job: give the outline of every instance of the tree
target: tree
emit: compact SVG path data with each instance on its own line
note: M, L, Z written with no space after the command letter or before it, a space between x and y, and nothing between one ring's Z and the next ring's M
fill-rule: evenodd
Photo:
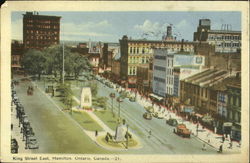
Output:
M83 56L78 53L73 53L71 52L69 47L65 46L64 49L64 67L65 73L69 75L74 74L75 78L76 79L77 79L80 73L84 70L90 69L91 67L87 57ZM45 49L44 51L46 58L46 65L45 63L46 72L49 74L54 74L56 78L57 74L60 74L60 79L62 82L63 64L63 47L59 45L55 45L57 46L52 46Z
M45 65L46 59L43 53L40 51L33 49L29 49L24 55L23 59L21 60L21 64L25 71L29 73L30 74L34 75L38 75L38 79L40 80L40 77L42 73L45 69L44 67Z

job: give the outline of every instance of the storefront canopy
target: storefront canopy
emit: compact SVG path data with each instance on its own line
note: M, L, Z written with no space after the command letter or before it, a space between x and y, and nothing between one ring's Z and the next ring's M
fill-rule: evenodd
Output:
M164 99L163 98L154 94L151 93L149 96L154 98L160 101Z

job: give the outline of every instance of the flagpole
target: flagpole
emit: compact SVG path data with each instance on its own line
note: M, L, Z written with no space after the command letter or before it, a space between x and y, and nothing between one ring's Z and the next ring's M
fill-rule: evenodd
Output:
M63 43L63 73L62 71L63 75L62 73L62 79L63 81L62 81L64 85L64 42Z

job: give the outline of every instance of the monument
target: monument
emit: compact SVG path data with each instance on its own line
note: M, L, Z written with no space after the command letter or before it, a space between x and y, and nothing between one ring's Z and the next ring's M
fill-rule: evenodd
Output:
M92 107L92 96L90 87L83 87L82 90L81 95L80 108L83 109L87 109Z
M115 134L115 141L117 142L121 142L126 140L125 136L126 134L127 128L126 130L126 125L121 124L117 126Z

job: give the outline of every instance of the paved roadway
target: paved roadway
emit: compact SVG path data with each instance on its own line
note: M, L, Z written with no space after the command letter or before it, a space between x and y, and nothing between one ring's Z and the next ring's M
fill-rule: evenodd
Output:
M207 151L201 151L202 143L192 137L189 139L180 137L174 134L172 127L168 126L163 119L158 119L146 120L141 116L145 112L144 108L135 102L131 102L126 98L121 105L121 117L126 119L130 127L142 140L143 148L135 150L131 149L126 151L118 152L105 150L97 145L86 135L84 133L79 125L57 107L55 103L37 88L36 87L33 96L27 96L26 93L27 87L32 84L28 82L20 82L19 86L16 87L17 94L24 107L29 120L38 140L40 147L38 150L33 150L32 153L96 153L94 154L105 153L109 154L113 153L136 154L214 154L217 152L213 149L207 146ZM114 90L109 88L98 82L99 89L98 93L99 95L108 97L111 92L115 92ZM118 106L117 102L114 102L114 108L117 113L118 111ZM149 139L148 129L152 130L152 134ZM78 97L80 96L80 88L76 90L79 92ZM109 98L109 104L112 102ZM119 95L116 92L116 97Z
M36 87L33 96L27 96L26 93L27 87L32 84L29 82L21 82L16 88L17 94L19 98L25 109L25 113L26 113L37 138L39 145L39 150L32 150L33 153L87 153L112 153L104 149L95 144L82 130L76 122L72 120L69 116L58 109L55 103L54 103L43 93Z
M138 153L142 154L146 153L159 154L215 154L216 150L209 146L207 146L207 151L202 151L202 143L194 137L188 138L183 138L173 133L173 129L171 126L167 125L164 119L158 119L154 118L151 120L145 120L142 116L145 110L142 106L135 102L131 102L126 98L121 104L121 117L126 119L130 127L141 139L143 144L143 148L139 150L130 150L134 153ZM94 81L98 83L98 96L104 96L109 97L110 92L116 93L116 98L120 95L113 89L109 88L98 81ZM114 99L114 111L118 114L118 104ZM78 98L80 98L80 90L79 88ZM149 138L149 130L151 130L151 135ZM108 103L111 105L110 97Z

